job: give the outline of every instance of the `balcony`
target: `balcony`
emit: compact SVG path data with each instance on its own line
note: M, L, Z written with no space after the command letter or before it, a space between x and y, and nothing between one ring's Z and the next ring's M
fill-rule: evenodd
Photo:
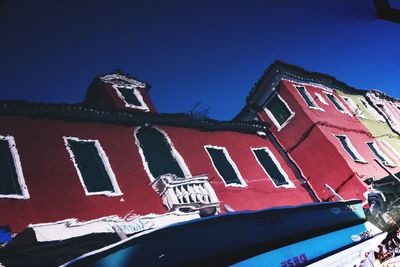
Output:
M162 199L165 207L170 211L174 211L178 210L183 212L200 211L201 216L215 215L219 210L219 201L213 189L208 181L208 176L205 174L188 178L182 178L172 174L159 175L155 181L151 183L153 188Z

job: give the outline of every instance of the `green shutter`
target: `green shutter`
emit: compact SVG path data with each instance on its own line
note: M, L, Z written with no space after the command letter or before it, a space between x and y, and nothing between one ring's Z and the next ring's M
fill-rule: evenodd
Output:
M7 195L22 195L21 187L18 181L18 177L15 166L14 160L10 148L8 140L0 140L0 194Z
M373 142L368 142L367 144L368 146L378 159L382 162L387 164L387 162L385 158L379 153L375 147Z
M134 93L134 89L121 88L117 87L118 91L121 93L124 98L124 99L128 104L136 106L142 106L142 105L135 94Z
M232 184L241 184L241 182L234 169L230 162L228 160L223 150L218 148L206 147L207 150L213 162L215 167L218 171L227 185Z
M344 110L342 106L338 101L338 100L334 95L330 94L326 94L327 96L337 109L341 111L345 111Z
M349 146L348 141L346 136L336 136L339 140L344 148L353 159L354 160L360 160L357 156Z
M91 193L104 191L115 192L114 188L112 184L103 162L95 145L95 141L82 141L68 140L68 144L74 155L76 164L77 164L86 187L87 191Z
M282 185L289 184L288 183L276 164L268 152L264 149L256 149L254 150L253 150L258 160L261 164L264 169L268 174L273 181L276 186L280 186Z
M150 171L153 177L156 178L163 174L174 174L178 177L185 177L183 172L176 159L173 157L171 148L168 142L163 134L159 131L153 128L149 127L142 127L137 131L136 136L139 141L141 147L146 161L148 165Z
M280 98L276 95L267 103L266 107L272 114L276 120L279 124L280 125L284 124L289 118L291 116L291 112L290 111Z
M306 87L296 87L299 92L309 107L316 107L316 106L315 102L311 99L305 88Z

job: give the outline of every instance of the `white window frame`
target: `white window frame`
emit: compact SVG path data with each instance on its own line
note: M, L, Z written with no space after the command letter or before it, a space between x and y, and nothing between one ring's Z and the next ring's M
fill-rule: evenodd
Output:
M319 101L324 105L329 106L328 102L322 97L322 95L317 92L315 92L315 94Z
M22 195L14 194L0 194L0 198L24 199L29 199L30 197L25 181L22 169L22 167L18 151L16 145L14 137L9 135L0 135L0 140L4 140L8 142L9 147L13 160L17 176L17 180L21 190Z
M172 141L167 133L162 129L156 126L152 126L152 127L162 133L167 141L171 149L171 153L173 157L174 157L182 171L185 176L185 177L182 178L188 178L192 177L192 175L182 156L181 155L176 149ZM138 148L139 153L141 157L144 168L149 177L151 182L155 181L156 177L153 176L151 172L143 151L143 149L141 148L139 139L137 137L137 132L142 126L138 127L137 126L134 130L135 143Z
M77 137L67 136L63 136L65 146L70 156L70 160L72 161L75 168L77 172L79 179L84 190L86 196L98 195L115 196L119 196L123 195L120 189L115 175L112 169L107 156L105 152L101 146L99 141L95 139L82 139ZM69 147L68 140L80 142L94 142L97 151L101 159L109 178L115 192L110 191L106 191L90 192L88 191L83 178L82 174L76 161L75 156L71 148Z
M299 85L293 85L300 96L308 107L311 109L319 110L324 112L325 110L320 107L319 106L308 91L306 87L307 86ZM300 87L304 88L305 95L306 94L309 98L309 100L316 106L309 106L306 100L302 95L299 90Z
M360 118L366 119L366 117L363 113L362 111L357 105L350 97L346 96L341 96L346 103L348 104L355 116L359 117Z
M342 134L334 134L335 137L345 152L349 155L351 159L356 162L365 164L368 163L361 155L356 149L353 145L349 138L346 135ZM345 141L348 146L352 151L358 158L359 159L353 159L351 155L347 152L346 148L343 146L338 137L340 136L344 136L345 137Z
M325 96L326 94L328 99L331 103L332 102L331 99L329 99L328 95L330 95L334 97L339 105L343 110L343 111L338 109L334 103L331 104L335 107L335 109L344 114L346 114L352 116L351 114L343 104L338 97L337 97L332 93L328 92L324 92Z
M149 109L142 96L139 90L132 86L126 85L112 85L112 86L115 90L119 98L120 98L123 100L125 107L126 107L143 110L147 112L149 111ZM139 106L128 103L122 94L118 89L119 88L123 88L128 89L133 91L133 93L136 97L140 103L141 105Z
M380 162L386 166L391 167L395 167L395 164L390 159L380 148L375 141L367 141L365 143L370 150L371 152L377 160L380 160L370 148L368 145L370 143L372 143L373 146L377 152L377 153L386 161Z
M266 106L265 104L264 109L264 110L268 116L277 128L277 131L280 132L285 126L289 124L289 123L295 115L295 112L292 111L286 101L277 93L275 93L275 95L271 97L270 102L275 96L277 97L282 101L291 114L285 122L281 125L279 123L275 118L273 114ZM267 103L269 103L268 101Z
M251 150L256 160L260 166L261 168L271 181L275 188L281 188L279 187L288 188L295 188L294 184L292 182L287 174L283 169L277 158L275 156L267 147L258 147L256 148L251 148ZM282 175L285 179L285 181L289 184L285 184L278 186L277 186L264 167L258 159L255 153L255 150L265 150L270 156L272 160Z
M357 98L364 107L370 114L374 119L382 122L386 122L385 118L374 109L366 100L362 98Z
M247 184L243 178L237 166L230 156L226 148L224 147L213 145L205 145L204 148L208 155L210 159L215 170L224 183L225 187L247 187ZM224 178L223 177L219 172L215 165L212 157L206 148L210 148L222 150L226 158L231 165L238 178L240 182L240 184L234 183L236 184L228 184L226 183Z

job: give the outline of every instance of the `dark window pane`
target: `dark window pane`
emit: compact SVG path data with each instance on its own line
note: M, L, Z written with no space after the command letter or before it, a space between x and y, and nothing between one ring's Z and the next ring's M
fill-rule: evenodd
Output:
M338 138L345 149L350 155L354 160L360 160L352 150L349 146L347 139L347 137L345 136L335 136Z
M327 96L337 109L341 111L345 111L344 110L340 103L339 103L337 99L334 95L330 94L326 94Z
M254 150L254 152L258 160L261 164L264 169L268 174L271 178L276 186L285 185L283 184L288 184L288 183L283 175L269 154L265 149L256 149L258 150Z
M296 87L299 92L303 98L306 102L309 107L316 107L316 105L312 99L311 99L309 95L306 91L305 87Z
M138 139L149 168L152 175L156 178L163 174L174 174L178 177L185 177L183 172L176 159L173 157L171 148L168 142L163 134L159 131L153 128L149 127L142 127L137 131L136 135Z
M139 101L134 93L134 89L120 88L118 86L118 90L122 95L127 103L136 106L140 106L142 105Z
M18 181L18 177L16 171L13 158L10 149L9 144L7 140L0 140L0 193L5 195L9 194L13 194L22 195L22 192Z
M270 100L266 106L266 107L273 115L277 122L281 125L286 122L291 115L291 113L290 111L282 101L279 97L275 96Z
M241 182L237 175L232 166L226 157L223 151L223 149L212 148L210 147L206 147L207 150L213 161L214 165L224 180L226 184L241 184Z
M371 142L367 143L367 144L371 150L375 155L381 162L387 163L386 159L379 153L372 142Z
M88 192L95 192L108 191L115 192L109 176L106 170L103 162L99 155L98 151L95 145L95 142L86 142L80 141L68 140L68 144L74 155L76 163L80 171Z

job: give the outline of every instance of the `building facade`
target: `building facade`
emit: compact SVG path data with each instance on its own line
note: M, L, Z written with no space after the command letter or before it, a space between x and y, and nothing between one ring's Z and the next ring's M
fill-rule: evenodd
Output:
M321 200L329 201L337 194L344 199L356 198L365 200L370 188L364 181L370 178L377 180L386 176L390 173L397 173L400 169L396 159L397 155L394 147L390 149L383 149L380 141L376 132L371 133L370 128L360 121L361 111L355 108L345 92L363 95L373 93L352 88L330 76L323 74L310 72L292 65L277 61L269 67L251 91L247 99L246 105L235 120L262 121L272 124L271 131L281 144L300 167L304 175ZM388 119L371 105L371 116L376 115L375 123L385 125L385 129L389 128ZM366 99L360 96L361 102ZM392 131L393 136L399 137Z
M260 122L221 122L209 119L197 120L183 114L157 114L148 94L148 85L122 74L98 76L91 84L84 102L77 105L44 104L10 101L2 101L0 108L1 179L0 194L1 225L9 225L14 233L19 232L29 225L57 222L73 218L82 222L115 215L124 220L145 216L162 216L166 214L198 213L203 216L234 210L254 210L283 205L293 205L313 202L312 193L304 184L304 179L294 166L294 162L275 146L270 138L268 124Z

